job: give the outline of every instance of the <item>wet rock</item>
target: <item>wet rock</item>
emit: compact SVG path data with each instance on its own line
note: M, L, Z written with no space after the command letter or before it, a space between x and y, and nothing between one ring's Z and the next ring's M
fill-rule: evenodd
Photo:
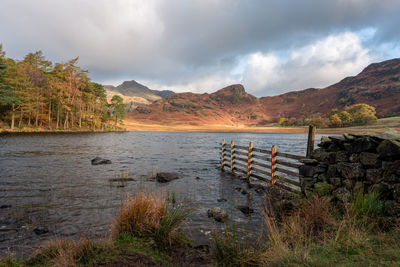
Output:
M364 176L364 170L361 168L361 164L357 163L351 163L341 162L337 164L337 170L341 175L343 177L347 179L356 179Z
M38 227L34 229L33 228L34 233L38 235L42 235L47 233L50 231L45 227Z
M254 213L254 209L247 206L237 206L236 208L242 212L243 213L247 215L253 213Z
M219 202L225 202L228 200L224 198L220 198L216 200Z
M336 153L332 152L328 152L324 151L321 149L316 149L312 152L311 157L319 162L328 162L332 164L335 163L336 159Z
M334 191L333 192L333 196L337 199L344 203L346 203L350 201L351 195L350 191L343 187L339 188Z
M91 164L94 165L110 164L112 163L111 160L105 159L99 157L95 157L95 158L91 160Z
M380 163L381 163L379 159L379 155L374 153L366 152L362 152L360 155L360 161L362 165L369 167L379 167Z
M225 222L226 218L227 218L227 214L221 208L217 207L210 208L207 212L208 217L210 217L214 218L215 221L220 222Z
M383 140L377 148L377 150L382 159L383 158L384 158L396 156L400 156L400 141L394 140Z
M161 173L157 173L156 177L156 181L160 183L166 183L180 178L178 173L166 172L159 172Z
M9 205L1 205L0 208L1 209L11 208L13 206Z

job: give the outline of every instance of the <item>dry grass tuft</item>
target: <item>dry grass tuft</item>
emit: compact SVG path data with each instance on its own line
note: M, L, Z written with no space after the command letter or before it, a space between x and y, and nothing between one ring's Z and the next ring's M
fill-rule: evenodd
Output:
M170 247L175 243L180 243L185 242L184 236L176 231L176 230L191 213L192 209L187 208L181 205L169 206L165 196L158 194L142 193L137 194L134 198L128 198L125 204L121 207L119 215L116 218L112 226L111 233L114 239L123 234L127 234L137 237L150 238L154 240L159 248L165 248Z
M96 241L86 238L82 238L79 240L51 240L46 243L27 260L28 265L41 265L50 262L52 266L56 267L61 266L71 267L79 265L86 265L92 260L95 255L104 252L111 250L113 246L112 242L105 240Z

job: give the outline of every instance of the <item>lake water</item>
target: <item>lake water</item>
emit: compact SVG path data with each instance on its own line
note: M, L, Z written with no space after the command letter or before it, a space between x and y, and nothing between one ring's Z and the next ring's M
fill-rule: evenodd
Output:
M111 223L127 193L132 196L139 191L162 191L166 194L175 195L177 200L196 206L196 210L182 228L198 245L208 241L210 229L222 228L222 224L218 223L207 217L206 212L209 208L217 206L225 209L238 228L249 232L262 227L261 210L264 197L250 189L248 195L241 194L236 187L246 188L246 182L218 170L220 148L219 144L224 137L229 142L233 139L237 145L248 145L249 141L253 141L255 147L269 149L274 144L278 146L278 151L304 155L307 141L307 134L222 133L186 132L123 132L119 133L76 133L0 135L0 256L13 252L20 256L28 254L44 241L53 238L76 238L82 236L106 236L109 232ZM182 178L163 185L147 179L158 171L169 172L178 172ZM248 217L239 211L234 206L249 204L256 210ZM97 156L112 160L112 164L92 166L90 160ZM136 180L120 184L109 179L127 176ZM47 228L49 232L39 235L34 232L34 228ZM217 202L218 198L226 198L226 202ZM321 138L317 134L316 141Z

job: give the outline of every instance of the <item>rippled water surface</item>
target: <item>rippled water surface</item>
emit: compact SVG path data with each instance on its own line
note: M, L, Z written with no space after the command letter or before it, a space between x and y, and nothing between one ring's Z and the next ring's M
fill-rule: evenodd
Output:
M224 137L229 143L233 138L236 144L247 145L252 140L255 147L268 149L275 143L278 147L278 151L304 155L307 141L307 134L218 133L144 132L125 132L121 133L93 133L0 135L0 256L12 251L24 256L46 240L54 238L74 238L84 235L99 236L107 235L113 218L127 194L133 195L139 191L162 191L170 195L174 194L178 201L194 204L197 208L184 227L185 231L198 243L206 242L209 237L209 230L222 226L207 218L206 211L211 207L218 206L226 210L239 229L247 230L260 229L262 196L248 188L250 194L244 195L237 191L237 187L247 188L243 181L221 172L218 168L220 148L218 144ZM158 171L169 171L178 172L182 178L163 185L147 179ZM251 205L256 212L250 216L246 216L236 209L236 205ZM90 160L97 156L112 160L112 164L92 166ZM123 184L109 180L117 177L129 177L135 180ZM39 235L34 232L34 228L49 229L47 233ZM217 202L218 198L226 198L227 202Z

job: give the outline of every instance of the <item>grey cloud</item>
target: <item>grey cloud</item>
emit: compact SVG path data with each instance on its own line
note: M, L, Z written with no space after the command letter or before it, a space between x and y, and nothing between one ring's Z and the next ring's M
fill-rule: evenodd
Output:
M256 0L195 0L191 1L179 0L140 0L136 1L122 0L109 1L103 0L90 1L76 0L0 0L0 38L9 56L20 58L29 52L41 49L51 60L66 60L79 55L83 66L89 69L95 81L126 79L151 80L159 84L189 83L208 74L220 73L228 75L238 62L237 58L255 52L288 51L308 44L328 35L348 30L357 31L367 27L377 28L376 34L379 44L387 42L400 43L397 27L399 21L400 1L392 0L325 0L292 1L288 0L272 1Z

